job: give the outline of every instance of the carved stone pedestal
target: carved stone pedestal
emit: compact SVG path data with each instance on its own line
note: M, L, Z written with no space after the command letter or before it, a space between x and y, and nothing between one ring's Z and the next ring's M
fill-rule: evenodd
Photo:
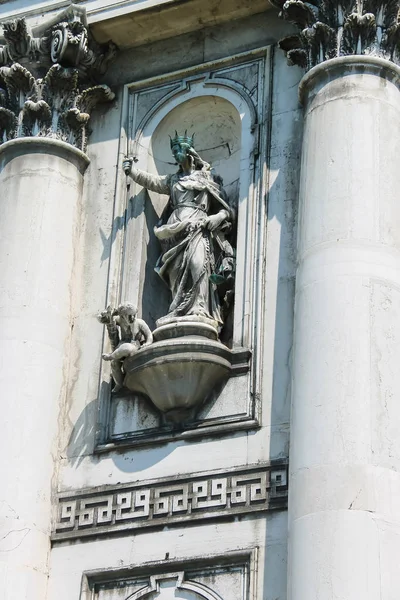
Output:
M153 333L154 340L158 341L189 336L192 337L204 337L213 340L218 340L218 334L216 321L203 317L191 315L177 318L166 317L160 318L157 322L157 328Z
M155 406L166 415L167 421L182 422L193 416L196 410L223 381L229 377L232 367L232 352L217 340L217 332L210 320L199 317L185 317L178 319L163 319L163 324L154 331L153 335L156 342L139 350L134 356L124 361L124 368L126 375L124 385L132 391L141 393L149 397Z

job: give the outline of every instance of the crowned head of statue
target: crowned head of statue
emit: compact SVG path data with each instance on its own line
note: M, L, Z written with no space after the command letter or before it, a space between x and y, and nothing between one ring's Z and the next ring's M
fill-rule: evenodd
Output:
M186 162L191 160L191 151L193 148L194 133L192 136L187 135L187 129L183 135L179 135L176 130L174 138L170 138L170 144L172 153L178 165L182 165Z

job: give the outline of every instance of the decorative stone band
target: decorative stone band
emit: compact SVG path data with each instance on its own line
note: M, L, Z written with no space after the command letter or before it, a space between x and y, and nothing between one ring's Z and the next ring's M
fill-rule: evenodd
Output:
M124 485L108 486L60 494L58 500L58 518L52 540L56 541L127 532L149 528L178 525L190 521L224 518L270 510L287 508L288 482L287 461L274 461L269 464L243 467L227 472L216 471L181 477L176 477Z
M342 85L343 78L358 75L368 76L372 75L376 77L375 85L379 87L384 79L400 89L400 67L393 63L381 58L372 56L360 56L356 55L332 59L323 64L317 65L304 75L299 85L299 99L302 105L309 110L316 107L321 102L325 102L328 94L327 87L329 84L331 99L337 99L343 95L349 97L352 92L350 88ZM325 94L321 97L321 90L325 87ZM370 92L374 89L371 82Z
M292 0L274 2L281 8L280 16L296 25L300 34L286 37L278 44L286 52L289 64L295 64L308 69L331 58L350 55L370 55L384 58L397 63L400 61L400 23L398 19L400 0L366 0L362 2L355 0L312 0L307 2L300 0Z

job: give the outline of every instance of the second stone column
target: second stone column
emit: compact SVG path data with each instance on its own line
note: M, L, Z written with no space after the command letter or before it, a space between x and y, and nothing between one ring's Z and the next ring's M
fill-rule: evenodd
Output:
M364 56L351 56L332 59L314 67L302 80L300 93L305 112L299 215L298 266L296 285L290 466L289 537L289 600L388 600L393 598L394 580L400 583L393 557L400 555L400 267L400 169L398 163L400 147L400 69L390 61Z

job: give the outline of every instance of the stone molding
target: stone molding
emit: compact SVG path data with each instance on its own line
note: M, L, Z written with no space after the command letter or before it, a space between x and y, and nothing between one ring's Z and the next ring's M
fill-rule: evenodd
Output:
M107 19L112 19L158 6L175 2L175 0L102 0L101 5L87 7L87 12L90 22L103 21ZM5 13L8 17L20 14L22 13L30 17L34 17L43 13L65 8L69 5L71 0L44 0L32 4L32 6L21 9L11 8ZM0 0L0 6L9 3L9 0ZM76 4L83 4L86 0L75 0Z
M231 517L262 511L287 508L287 489L288 472L287 461L277 460L267 464L235 468L229 471L219 471L112 486L106 486L58 494L58 515L52 538L55 541L126 532L154 527L172 526L200 520Z
M88 132L87 126L91 112L98 103L111 101L115 96L106 85L91 85L105 70L108 63L115 54L115 46L110 43L107 48L101 47L90 38L87 26L85 9L72 5L42 27L40 35L34 35L22 17L2 24L6 44L0 47L0 144L19 137L43 136L63 141L85 152L87 144Z
M185 591L205 600L219 600L220 596L217 594L210 588L204 585L200 585L194 581L186 580L184 570L177 573L161 573L158 575L151 575L150 580L148 585L142 589L137 591L132 598L132 600L138 600L154 594L154 593L159 594L162 589L162 583L175 583L175 588L177 592Z
M26 155L36 153L47 154L64 158L70 163L75 165L78 171L83 175L89 165L90 161L86 154L82 152L78 149L64 142L55 139L40 137L30 137L26 138L20 138L9 141L0 145L0 161L3 166L8 162L18 156Z
M186 580L184 571L173 573L167 572L150 576L148 585L139 590L135 593L127 597L126 600L140 600L152 595L162 593L163 583L168 585L175 584L176 593L179 597L180 593L189 592L189 594L203 600L220 600L220 596L210 588L204 585L199 585L196 581Z
M300 0L287 0L279 4L281 17L295 25L299 30L299 34L286 37L278 43L286 53L289 64L299 66L307 70L325 61L339 56L360 55L370 55L383 58L400 64L400 24L398 20L400 5L399 0L368 0L361 2L354 0L312 0L308 2Z
M229 550L220 555L203 551L203 554L181 558L169 558L123 566L86 571L82 573L80 600L88 600L110 594L116 593L125 599L136 600L160 592L162 596L165 583L169 587L174 586L174 595L181 598L181 593L189 592L191 598L193 592L204 600L221 600L221 588L225 589L224 600L257 600L257 582L258 548L251 546L241 549ZM230 585L226 585L228 579Z
M343 77L343 75L353 75L357 74L368 75L374 75L391 82L400 89L400 67L393 63L381 58L372 56L356 56L338 57L327 62L316 66L304 75L299 85L299 98L302 105L305 106L309 105L321 88L335 79ZM342 93L348 94L347 90Z

